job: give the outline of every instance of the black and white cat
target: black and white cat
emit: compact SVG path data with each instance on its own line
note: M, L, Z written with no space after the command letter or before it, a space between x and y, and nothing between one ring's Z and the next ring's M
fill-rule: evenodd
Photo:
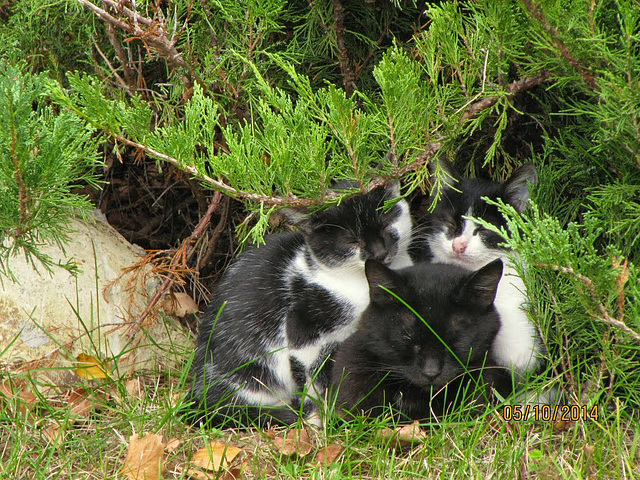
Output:
M408 252L412 231L412 223L407 202L400 198L390 209L382 208L388 200L398 199L399 189L394 185L375 189L366 194L348 198L333 208L308 215L289 210L286 214L294 219L300 233L275 234L267 237L265 246L245 251L228 270L218 285L201 325L192 372L193 384L190 395L196 418L212 424L223 424L232 416L236 424L267 420L283 424L295 423L301 413L309 414L314 411L314 400L323 394L329 382L329 369L322 369L324 363L337 346L355 331L358 319L369 303L369 288L364 271L365 260L373 258L392 268L401 268L413 264ZM302 391L313 401L303 401Z
M518 379L541 366L542 346L536 327L529 319L523 308L526 298L526 289L509 258L509 251L499 246L501 237L467 217L479 218L498 226L506 226L505 220L497 208L486 203L481 197L487 197L494 200L501 199L521 213L527 208L530 196L529 187L537 182L537 175L533 164L527 163L516 169L506 182L500 183L478 178L473 179L461 177L447 161L440 161L440 167L444 170L450 186L444 187L439 200L429 218L428 232L426 238L432 261L457 265L470 270L475 270L498 258L504 260L504 273L496 294L495 305L501 319L501 326L493 342L491 353L498 364L512 369ZM430 165L432 175L436 165Z
M500 327L499 315L494 306L494 299L502 273L502 261L497 259L473 273L456 266L422 262L395 272L372 259L365 264L370 294L370 304L363 314L357 331L336 349L332 370L332 383L337 390L336 407L350 415L378 415L389 411L389 405L404 419L417 420L440 415L455 403L476 401L484 402L487 390L478 380L482 377L505 395L511 388L511 378L504 368L492 366L493 359L488 354L493 340ZM407 305L388 293L385 288L401 298ZM465 389L468 397L462 401Z

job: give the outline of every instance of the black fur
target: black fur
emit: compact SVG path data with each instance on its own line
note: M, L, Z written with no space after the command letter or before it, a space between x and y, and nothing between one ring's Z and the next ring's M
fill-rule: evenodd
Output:
M471 391L476 390L475 383L481 378L480 369L484 366L484 379L504 390L510 389L508 374L501 369L494 367L488 352L500 324L493 302L502 271L502 260L496 260L474 273L452 265L421 263L395 272L373 261L367 261L366 272L370 287L371 303L363 314L357 331L339 347L335 354L332 370L332 383L337 390L337 407L353 415L361 414L380 415L391 406L405 419L425 419L441 414L454 403L458 388L471 387ZM400 301L381 287L389 289L415 310L424 322ZM480 389L475 393L481 397L485 390ZM456 359L443 342L456 354Z
M336 294L313 280L320 270L325 277L347 262L353 266L353 275L360 275L364 290L360 296L367 300L367 287L364 277L364 259L374 257L391 263L401 249L406 254L407 237L404 247L398 243L396 232L390 226L402 215L408 216L408 205L397 205L386 211L382 208L386 201L396 197L397 189L379 188L364 195L349 198L336 207L310 215L292 210L284 212L299 226L300 233L275 234L267 237L265 246L248 250L238 258L219 283L200 326L196 355L192 368L193 384L188 400L192 405L189 419L206 421L209 425L230 425L269 421L282 424L294 423L301 413L309 413L314 407L312 400L305 402L300 393L311 386L322 392L328 384L328 373L322 371L329 355L355 328L355 323L365 305L357 308L348 298Z

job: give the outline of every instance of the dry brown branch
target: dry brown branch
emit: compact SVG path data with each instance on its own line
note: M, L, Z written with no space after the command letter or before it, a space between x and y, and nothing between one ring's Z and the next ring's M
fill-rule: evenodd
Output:
M194 167L180 163L177 159L146 146L119 135L111 135L117 140L125 144L136 148L158 159L162 160L175 166L181 170L186 172L215 189L234 197L268 205L286 206L310 206L322 204L322 200L300 198L292 194L282 197L261 195L236 189L227 184L222 181L214 179L206 175L201 173ZM324 199L334 199L339 197L335 194L329 193L325 195Z
M600 91L600 88L597 84L596 78L585 68L581 64L573 55L567 45L560 39L557 28L551 26L548 20L542 11L532 0L521 0L525 7L542 28L551 38L554 45L558 50L560 54L580 75L589 86L596 91Z
M132 324L127 334L129 338L133 338L137 334L146 318L150 315L158 302L165 294L178 277L176 268L186 270L186 263L194 250L194 246L196 242L208 226L214 213L218 206L222 197L222 193L218 191L214 193L213 198L206 212L190 236L183 241L179 249L174 253L169 270L170 272L156 292L145 309L140 315L135 323Z
M148 50L153 50L173 68L181 67L187 70L192 78L205 88L197 74L184 58L181 52L175 47L178 39L175 33L169 39L166 26L162 22L144 17L130 8L125 7L123 3L112 0L101 0L105 8L100 7L87 0L76 0L81 4L93 12L107 24L107 28L116 27L132 36L124 41L130 41L138 38ZM108 11L109 7L123 18L117 17ZM117 51L114 44L120 60L124 60Z
M339 65L343 79L343 83L347 96L351 96L356 89L355 74L351 65L351 60L344 39L345 35L344 18L344 8L339 0L333 0L334 22L337 47L338 51Z
M524 91L528 90L545 82L550 78L550 74L548 72L544 72L534 77L526 77L519 80L515 81L508 85L507 89L508 91L507 98L511 98ZM482 111L496 104L501 97L499 96L493 96L489 97L485 97L469 105L461 117L461 122L477 117Z
M589 312L592 317L607 324L618 328L632 337L640 344L640 334L636 332L626 325L623 321L613 318L599 299L594 285L591 279L577 272L570 267L559 266L540 263L536 263L535 266L542 268L550 269L571 275L580 281L584 286L588 292L592 300L595 304L598 312Z

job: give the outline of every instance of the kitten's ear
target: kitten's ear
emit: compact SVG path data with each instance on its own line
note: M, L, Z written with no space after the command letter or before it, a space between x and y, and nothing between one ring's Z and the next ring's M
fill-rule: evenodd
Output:
M303 207L285 207L278 211L290 224L294 225L300 229L304 233L309 233L312 229L311 214L307 208Z
M501 259L496 259L475 272L472 275L464 284L459 295L461 300L468 304L478 307L482 309L487 309L494 302L499 282L502 276L503 268L503 264Z
M370 259L365 262L365 272L369 287L370 302L379 304L395 302L395 297L380 287L383 287L399 295L398 289L401 283L396 272L395 272L376 260Z
M515 170L511 176L504 185L503 197L506 203L511 204L520 214L527 209L530 197L529 186L534 186L537 182L537 174L533 163L526 163Z
M391 198L396 198L400 196L400 182L397 180L391 180L386 184L385 189L385 190L391 194Z

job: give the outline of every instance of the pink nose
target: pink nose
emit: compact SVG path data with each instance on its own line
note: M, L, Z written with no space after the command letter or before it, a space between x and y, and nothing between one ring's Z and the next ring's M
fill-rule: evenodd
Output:
M462 239L459 237L453 240L452 247L453 251L457 254L461 254L464 253L467 247L467 241Z

